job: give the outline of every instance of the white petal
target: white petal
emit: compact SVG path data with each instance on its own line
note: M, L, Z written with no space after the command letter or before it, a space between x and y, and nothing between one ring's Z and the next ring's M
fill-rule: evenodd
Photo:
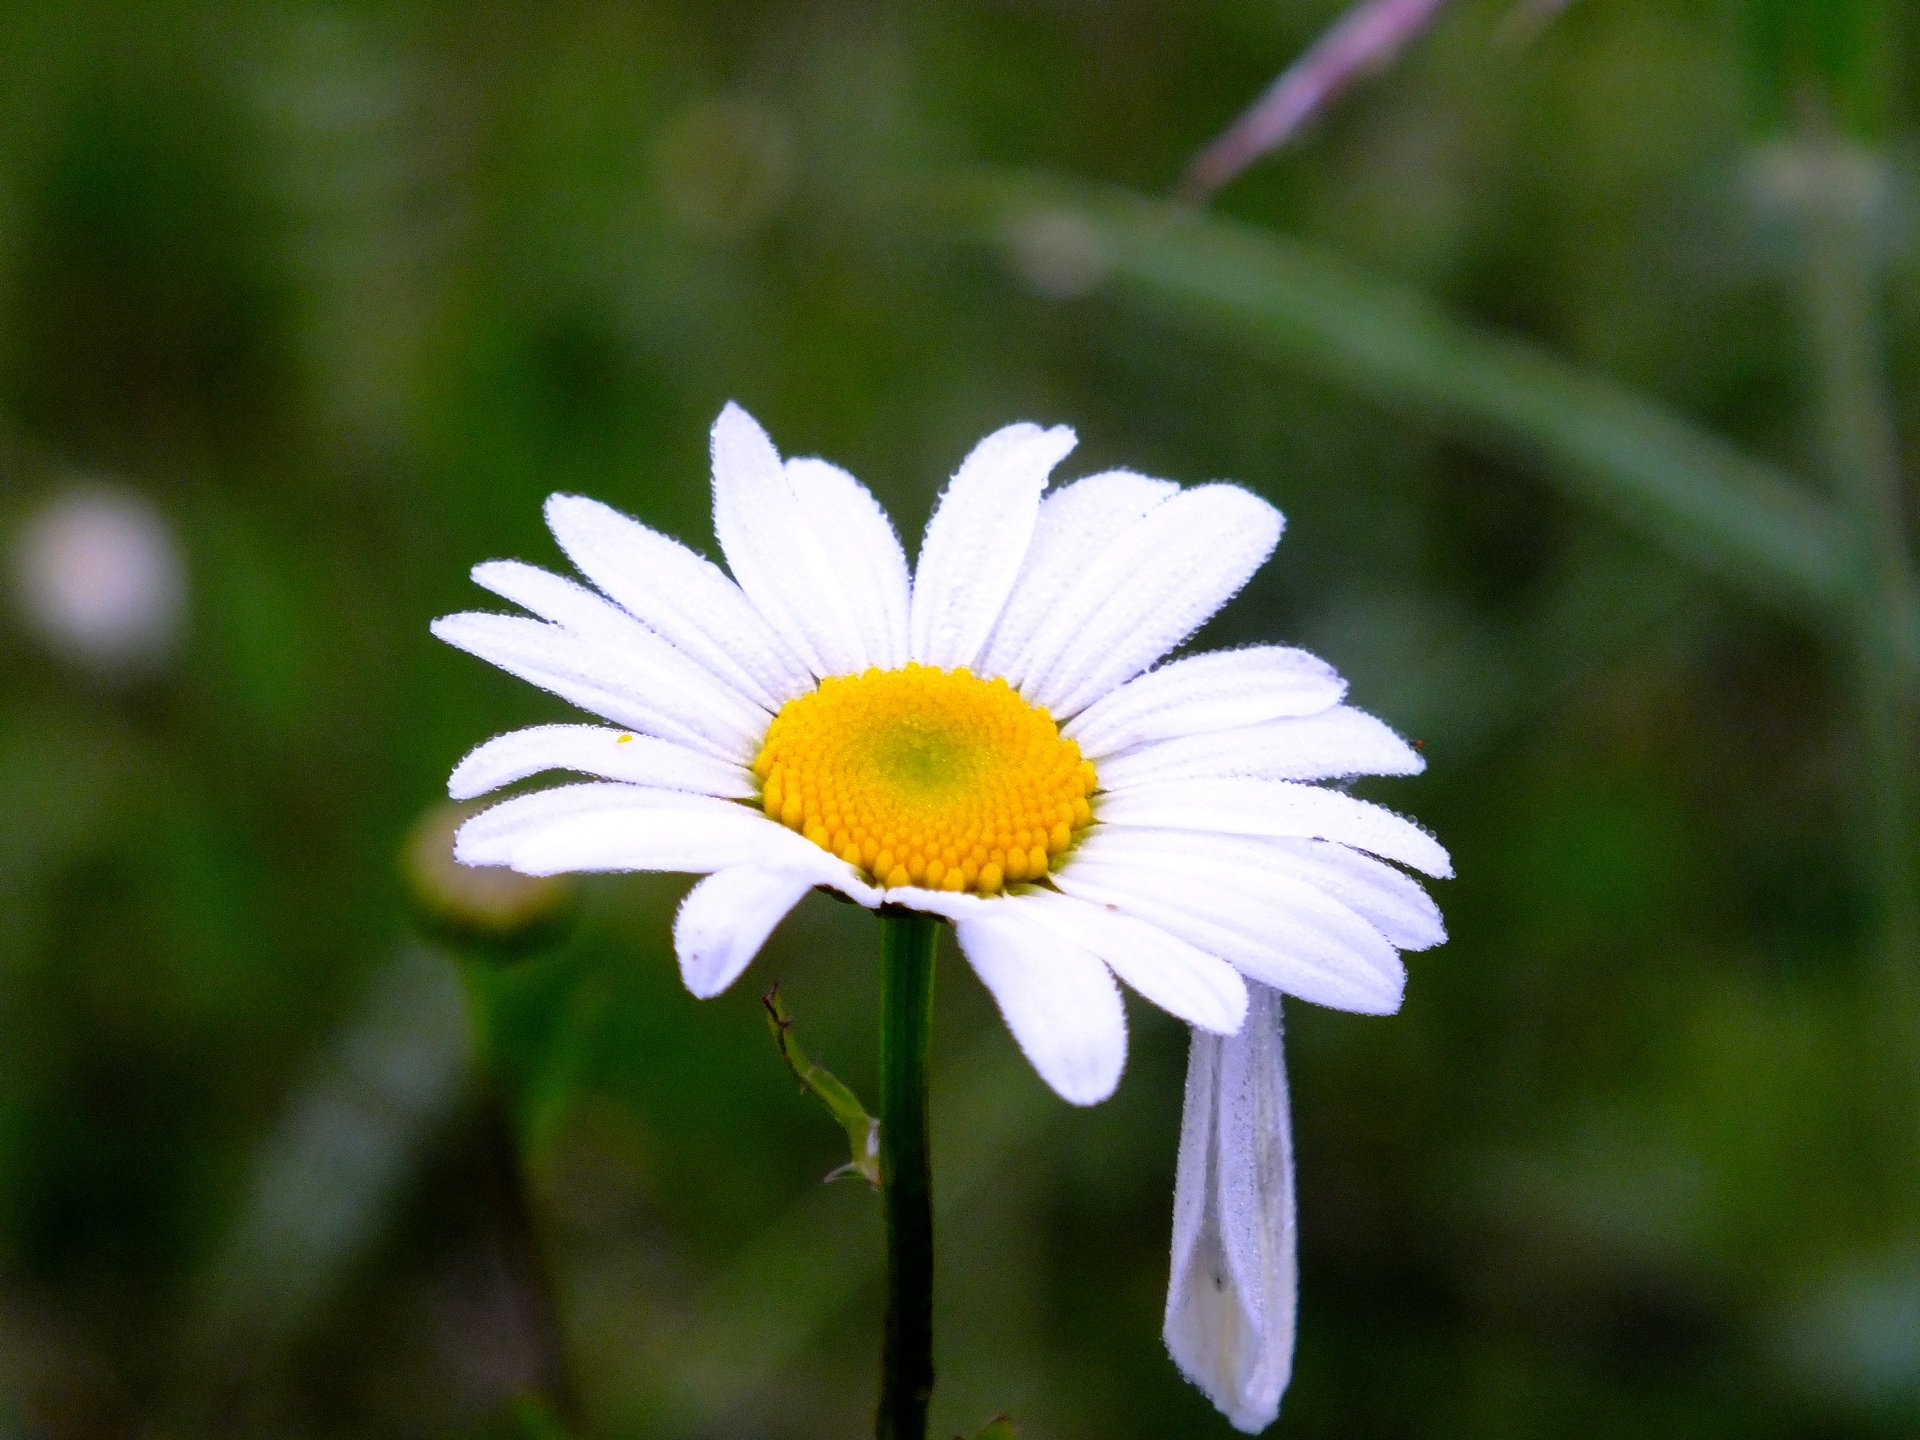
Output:
M607 600L575 582L535 566L516 561L490 561L474 567L472 577L477 584L588 641L631 658L634 663L644 667L653 691L664 685L697 698L701 711L724 715L728 724L743 733L760 734L771 720L771 713L762 705Z
M1226 1275L1223 1254L1211 1265L1199 1253L1209 1225L1213 1228L1212 1249L1218 1251L1216 1187L1212 1183L1212 1153L1217 1120L1219 1037L1196 1030L1191 1034L1175 1184L1166 1341L1183 1371L1192 1380L1195 1372L1176 1345L1173 1329L1174 1317L1189 1302L1184 1293L1197 1279L1205 1285L1194 1298L1212 1298L1223 1294L1226 1287L1215 1280ZM1215 1348L1206 1342L1218 1327L1213 1325L1202 1334L1188 1336L1188 1344L1198 1343L1203 1359Z
M733 582L716 565L672 539L593 499L558 493L548 499L545 513L550 529L572 563L601 590L656 633L769 710L812 687L812 677Z
M1094 761L1140 743L1318 713L1340 702L1347 685L1330 665L1304 650L1263 646L1205 653L1178 659L1129 681L1093 703L1061 729Z
M1116 1087L1126 1058L1125 1019L1119 992L1106 965L1088 951L997 906L956 925L960 947L993 996L1017 1042L1042 1078L1069 1103L1088 1105L1106 1099Z
M1419 951L1444 943L1447 934L1438 907L1418 882L1390 865L1342 845L1324 841L1272 840L1258 842L1281 850L1301 877L1316 885L1360 915L1402 950Z
M1003 896L984 897L968 893L907 886L887 889L882 892L884 903L929 913L957 922L973 918L1003 906L1006 902Z
M1083 574L1091 560L1137 519L1178 491L1176 484L1123 471L1110 471L1079 479L1049 494L1041 502L1029 547L1017 580L977 667L982 675L1002 675L1018 687L1021 677L1014 668L1028 642L1056 605Z
M848 473L818 458L788 459L784 469L799 508L809 520L829 564L830 576L840 587L860 637L862 667L897 668L907 663L910 578L904 550L890 519L866 487Z
M1432 836L1408 819L1340 792L1291 782L1235 778L1143 784L1100 797L1095 812L1102 825L1139 826L1218 833L1318 838L1351 845L1442 879L1453 873L1446 852Z
M1235 729L1217 730L1149 742L1098 762L1099 782L1111 791L1151 782L1239 776L1286 780L1317 780L1364 775L1412 775L1424 769L1423 758L1379 719L1343 704L1308 717L1281 719Z
M1270 883L1305 882L1351 911L1401 950L1422 950L1442 942L1446 934L1436 905L1415 880L1390 865L1346 846L1327 841L1238 835L1219 835L1141 827L1103 826L1091 833L1077 853L1075 859L1114 860L1183 872L1199 865L1222 877L1230 875L1251 891L1263 891Z
M816 882L865 891L846 864L748 807L715 798L624 784L592 783L554 788L505 800L465 822L456 836L455 857L465 864L504 864L529 875L578 871L655 871L703 873L741 864L756 864L816 876Z
M510 559L477 564L470 573L476 584L550 622L609 648L629 651L691 674L704 686L728 696L742 714L756 715L762 725L769 710L681 651L612 602L576 582L536 566Z
M869 908L880 903L881 895L843 861L747 806L710 797L624 784L592 783L554 788L511 798L471 818L456 835L455 858L466 864L504 864L527 874L600 871L651 871L702 873L748 864L805 878L812 884L831 886Z
M1178 1368L1244 1433L1259 1433L1274 1422L1291 1373L1297 1314L1297 1246L1291 1129L1277 996L1256 987L1246 1024L1238 1035L1222 1039L1196 1033L1193 1039L1175 1204L1175 1240L1164 1337Z
M1280 994L1261 986L1257 999L1250 996L1248 1023L1243 1034L1222 1042L1219 1069L1219 1126L1215 1146L1223 1247L1230 1267L1242 1290L1253 1302L1248 1308L1263 1328L1276 1321L1288 1332L1292 1330L1295 1287L1292 1271L1294 1218L1290 1123L1282 1041L1282 1015ZM1275 1261L1284 1261L1284 1276L1275 1277ZM1276 1297L1285 1313L1276 1315Z
M1096 557L1039 628L1016 667L1023 676L1022 694L1061 717L1069 717L1148 667L1183 640L1237 592L1265 560L1279 540L1282 523L1278 510L1250 492L1231 485L1206 485L1183 491L1145 514Z
M729 402L712 429L715 533L739 584L766 620L817 676L853 673L865 668L863 641L845 594L811 522L795 498L779 454L762 428L739 406Z
M1071 429L1018 423L985 437L965 459L938 503L925 532L913 584L910 619L910 653L916 661L944 668L974 666L1004 609L1033 536L1041 493L1054 466L1071 450L1076 440Z
M1247 1010L1247 987L1230 964L1134 917L1060 893L1037 890L1007 900L1008 907L1030 917L1049 930L1090 950L1113 969L1119 978L1152 1003L1194 1026L1222 1034L1238 1030Z
M745 727L727 704L714 700L717 689L711 680L699 688L681 683L684 677L666 674L640 657L590 641L561 627L524 617L468 612L438 619L430 627L436 637L601 716L638 731L683 743L720 757L744 763L754 755L765 730Z
M1063 892L1137 916L1234 965L1248 977L1321 1005L1367 1013L1390 1013L1400 1005L1405 976L1398 954L1384 937L1347 908L1309 884L1280 873L1232 870L1214 859L1170 853L1155 860L1095 853L1087 844L1054 877Z
M464 864L507 864L526 873L554 873L565 870L649 870L703 872L750 861L761 830L780 828L742 805L702 796L617 783L584 783L551 788L506 799L464 822L456 836L455 857ZM550 852L558 848L582 849L575 841L583 835L595 842L597 852L572 855L574 863L545 865Z
M697 884L681 903L674 925L675 946L686 988L698 998L710 998L727 989L758 953L772 931L814 885L810 878L747 865L716 871Z
M1202 881L1244 891L1256 900L1281 903L1303 885L1312 890L1315 913L1327 906L1331 922L1343 930L1378 931L1311 875L1314 862L1303 857L1316 845L1338 850L1395 875L1390 867L1343 847L1331 847L1319 841L1118 826L1095 826L1071 856L1068 865L1123 866L1143 868L1170 877L1198 876ZM1375 949L1376 934L1361 933L1360 943Z
M545 725L508 732L479 745L458 764L449 780L449 795L456 800L468 799L548 770L568 770L604 779L739 799L754 799L758 790L748 769L655 737L588 725Z

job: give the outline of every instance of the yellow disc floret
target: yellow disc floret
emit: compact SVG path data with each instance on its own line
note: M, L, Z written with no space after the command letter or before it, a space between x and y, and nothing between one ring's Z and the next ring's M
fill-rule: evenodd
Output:
M1044 709L1029 704L1002 679L983 680L965 669L945 670L912 663L901 669L827 678L813 692L787 702L773 720L754 765L766 814L852 864L875 884L1000 894L1010 883L1039 880L1090 822L1095 770Z

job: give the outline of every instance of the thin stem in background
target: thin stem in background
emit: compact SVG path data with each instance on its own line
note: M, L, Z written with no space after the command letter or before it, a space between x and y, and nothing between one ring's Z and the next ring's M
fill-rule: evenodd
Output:
M483 1232L515 1338L524 1346L525 1366L513 1407L518 1425L528 1434L577 1436L584 1433L584 1413L570 1360L564 1318L546 1241L536 1209L521 1136L509 1091L502 1082L495 1052L493 990L498 974L498 956L474 953L461 966L476 1059L472 1094L475 1111L475 1155L484 1213Z
M548 1422L557 1422L570 1434L581 1434L584 1420L569 1360L564 1325L544 1238L532 1204L522 1150L504 1093L491 1078L483 1081L479 1098L481 1139L493 1194L490 1198L494 1219L491 1238L509 1302L515 1307L517 1326L529 1347L532 1365L531 1394Z
M1906 532L1898 442L1880 349L1878 287L1869 229L1877 173L1871 158L1822 133L1806 139L1807 182L1802 200L1805 265L1805 300L1818 384L1822 448L1849 529L1854 598L1850 671L1861 751L1865 856L1874 880L1877 941L1904 1033L1910 1099L1920 1092L1920 875L1915 866L1914 682L1903 659L1912 653L1915 585Z
M1427 27L1449 0L1361 0L1294 62L1235 122L1193 160L1179 184L1176 195L1183 203L1200 205L1265 154L1280 147L1366 73L1386 66L1405 44Z
M876 1426L879 1440L924 1440L934 1376L932 1360L932 1298L933 1244L929 1145L928 1046L931 1033L934 967L940 921L925 914L889 909L880 912L883 963L880 1114L880 1164L888 1261L882 1392Z

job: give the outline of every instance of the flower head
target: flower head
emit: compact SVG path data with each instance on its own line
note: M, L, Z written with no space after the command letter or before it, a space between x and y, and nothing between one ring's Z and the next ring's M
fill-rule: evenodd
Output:
M1246 583L1279 541L1281 516L1251 492L1224 483L1187 488L1117 470L1046 490L1073 434L1019 423L987 436L962 463L931 518L913 571L887 515L856 479L820 459L783 460L756 422L730 404L713 430L714 529L732 575L676 542L590 499L558 494L547 503L549 526L590 587L517 561L483 563L473 578L529 614L462 613L435 622L436 635L613 723L535 726L485 742L454 770L449 789L460 800L555 769L594 778L508 798L465 824L458 858L535 873L648 870L704 873L676 917L675 942L687 987L705 997L729 986L805 892L824 885L866 906L899 905L943 915L1037 1071L1068 1101L1090 1104L1111 1094L1125 1061L1125 1020L1115 977L1208 1035L1235 1034L1248 1011L1248 980L1325 1004L1375 1013L1397 1008L1405 976L1397 953L1441 938L1432 902L1394 863L1446 875L1446 853L1414 823L1313 781L1420 770L1421 758L1379 721L1342 703L1345 685L1328 665L1296 649L1257 647L1160 662Z

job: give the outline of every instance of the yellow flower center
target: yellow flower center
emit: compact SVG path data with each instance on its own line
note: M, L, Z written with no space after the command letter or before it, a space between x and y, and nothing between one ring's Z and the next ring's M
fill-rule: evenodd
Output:
M1049 712L1026 702L1002 679L983 680L965 669L945 670L910 663L906 668L827 678L815 691L787 702L773 719L752 769L762 782L765 813L851 864L876 884L1000 894L1010 882L1039 880L1090 821L1095 772L1074 741L1062 738Z

